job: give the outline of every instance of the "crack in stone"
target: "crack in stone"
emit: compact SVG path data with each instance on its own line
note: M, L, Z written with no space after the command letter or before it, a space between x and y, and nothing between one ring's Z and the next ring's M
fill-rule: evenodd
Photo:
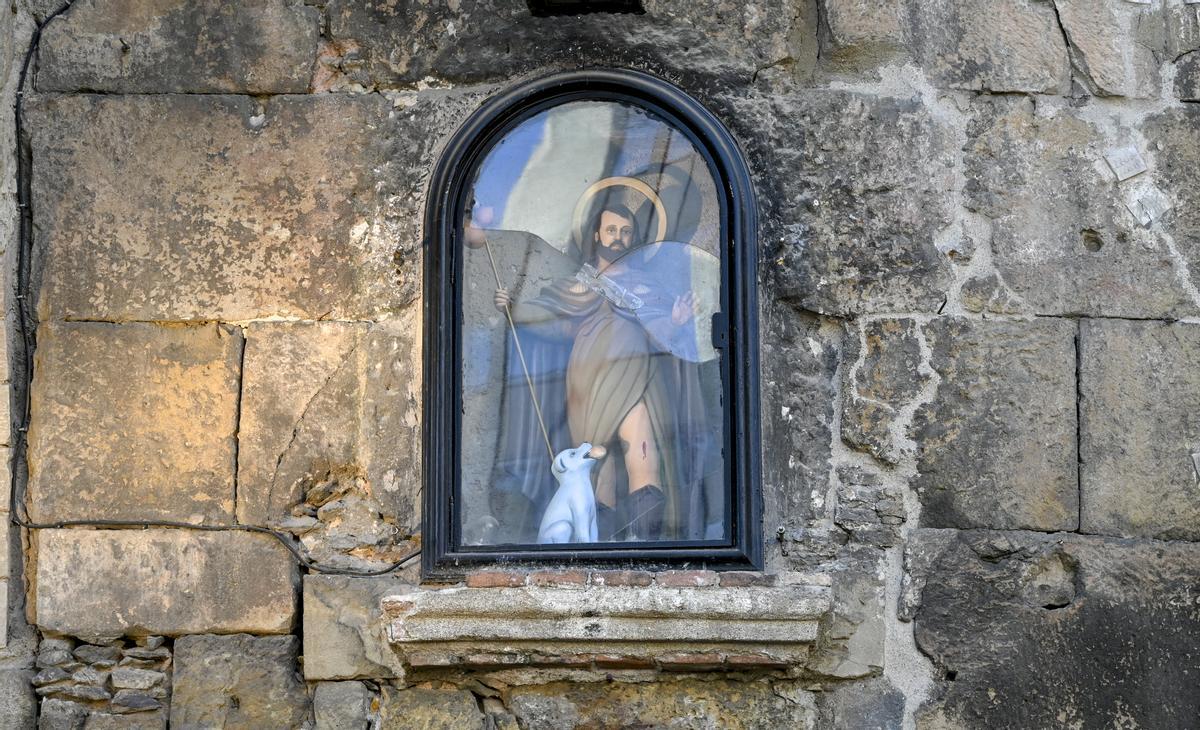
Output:
M1076 58L1075 46L1071 43L1069 35L1063 22L1057 2L1051 2L1051 8L1054 14L1056 24L1062 36L1065 47L1070 68L1069 84L1075 80L1077 75L1093 95L1097 95L1095 85L1088 71L1080 65L1081 61ZM1069 96L1070 88L1065 96Z
M310 411L313 405L335 379L339 376L355 357L366 338L370 335L374 328L369 327L337 366L307 401L296 421L288 442L278 456L268 488L266 507L269 519L273 501L273 495L278 482L279 474L283 462L294 446L304 425Z
M819 68L822 60L826 51L826 39L827 34L831 34L828 23L828 15L827 0L815 0L815 6L817 11L816 32L816 45L815 66ZM793 23L800 17L798 13L793 19Z
M1077 469L1076 473L1077 483L1077 515L1076 530L1080 529L1083 523L1083 473L1084 465L1082 453L1083 434L1082 411L1083 388L1082 381L1082 318L1077 323L1075 338L1075 381L1076 449Z
M238 523L237 513L239 481L240 455L240 431L244 400L245 378L246 330L239 326L238 331L239 340L238 365L238 390L234 414L233 453L232 516L234 524Z
M758 77L761 72L777 67L786 65L794 61L793 57L789 55L774 61L756 67L751 79L752 84L757 82Z

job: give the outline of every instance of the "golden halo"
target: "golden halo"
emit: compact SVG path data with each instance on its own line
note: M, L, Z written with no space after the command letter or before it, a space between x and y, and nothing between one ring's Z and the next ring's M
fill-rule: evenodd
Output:
M585 215L593 197L600 191L611 187L620 186L629 188L639 193L652 203L655 209L657 218L657 236L652 240L645 243L654 243L665 239L667 230L667 219L665 206L656 192L645 182L636 178L621 176L614 176L599 180L587 188L580 196L574 210L572 227L578 241L582 244L585 233L583 229Z

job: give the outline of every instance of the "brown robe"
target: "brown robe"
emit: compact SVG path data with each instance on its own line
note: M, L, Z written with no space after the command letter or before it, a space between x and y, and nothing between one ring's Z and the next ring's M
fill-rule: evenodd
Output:
M683 462L696 457L680 453L681 442L678 413L696 414L702 410L697 387L681 387L686 379L679 361L656 346L635 317L572 279L546 287L536 299L513 307L514 320L542 335L573 342L566 372L566 413L572 445L587 442L614 447L619 427L632 408L641 400L646 406L660 459L660 486L667 498L662 539L686 539L688 513L686 476L690 471Z

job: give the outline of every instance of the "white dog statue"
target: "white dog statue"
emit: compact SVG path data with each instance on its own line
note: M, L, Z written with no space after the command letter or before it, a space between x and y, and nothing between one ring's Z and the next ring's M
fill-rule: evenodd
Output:
M597 542L597 526L595 497L590 478L591 468L606 453L603 447L594 447L585 442L577 448L561 451L555 458L552 465L552 472L559 484L542 517L538 535L538 544L578 542Z

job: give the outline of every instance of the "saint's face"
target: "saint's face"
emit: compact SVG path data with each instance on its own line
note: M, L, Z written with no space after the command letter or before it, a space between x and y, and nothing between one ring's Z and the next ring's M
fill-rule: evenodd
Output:
M599 223L599 229L595 234L598 245L597 252L598 256L605 261L612 262L631 247L633 241L634 229L633 221L611 211L602 211Z

